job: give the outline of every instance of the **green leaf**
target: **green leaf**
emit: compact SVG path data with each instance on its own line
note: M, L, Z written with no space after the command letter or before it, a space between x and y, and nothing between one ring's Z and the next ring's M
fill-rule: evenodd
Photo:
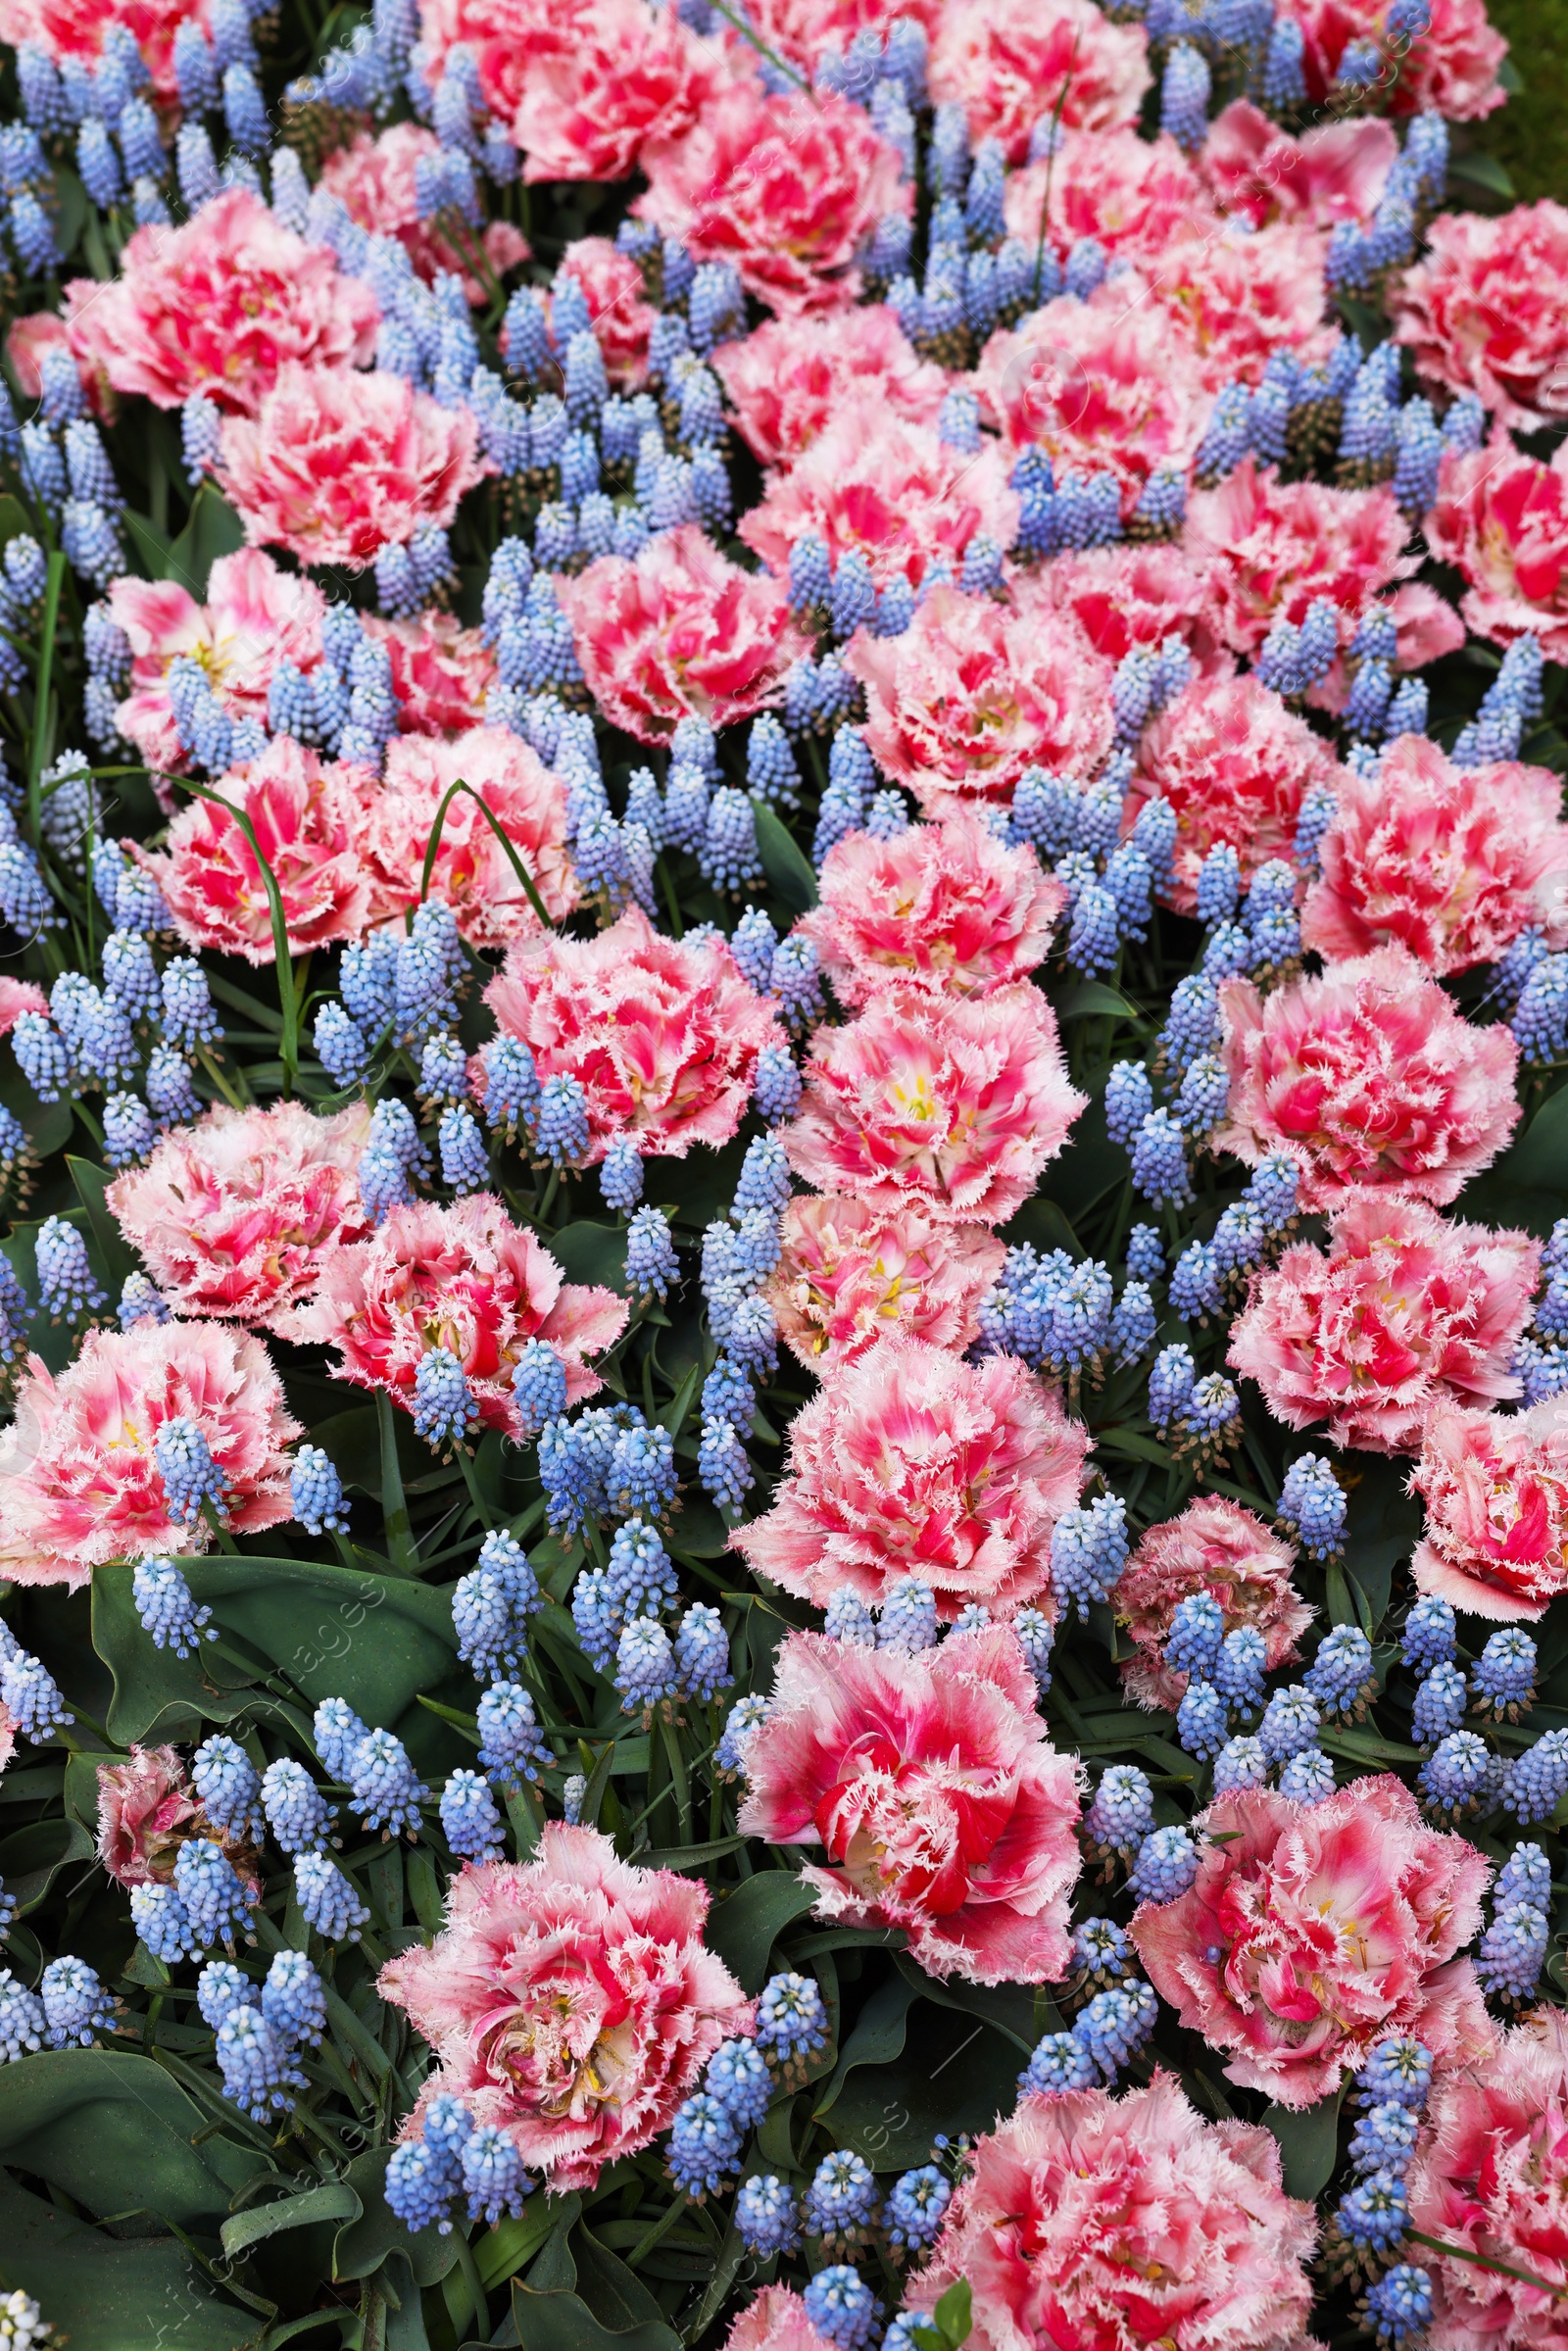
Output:
M166 575L186 588L199 604L206 599L211 568L218 558L237 552L245 543L244 527L237 514L223 499L210 481L203 481L197 492L187 522L169 550Z
M815 1904L815 1890L805 1881L788 1870L763 1870L713 1903L706 1929L707 1943L722 1958L749 1996L760 1991L774 1941L794 1920L809 1912Z
M179 1561L197 1602L211 1606L219 1630L247 1643L287 1676L311 1707L329 1694L341 1694L365 1720L394 1729L411 1712L428 1735L433 1728L416 1699L453 1679L456 1694L471 1695L471 1685L458 1681L450 1593L405 1579L294 1559L213 1555ZM168 1719L192 1713L212 1720L228 1721L247 1704L267 1703L242 1686L243 1670L204 1651L183 1661L151 1646L134 1612L130 1566L119 1563L95 1571L92 1643L115 1677L115 1694L108 1717L109 1735L121 1744L145 1740Z
M7 2067L0 2110L0 2162L39 2176L96 2215L122 2212L135 2202L174 2225L216 2229L227 2212L233 2192L268 2166L257 2152L218 2135L191 2142L212 2121L160 2065L134 2053L97 2048L39 2052Z
M1142 1017L1136 1004L1115 989L1101 981L1086 978L1078 982L1056 1007L1058 1018L1063 1021L1095 1015L1109 1015L1136 1022Z
M330 2180L297 2195L288 2195L268 2204L253 2205L223 2222L220 2234L224 2254L236 2258L255 2244L286 2230L325 2221L355 2221L361 2216L361 2198L345 2180Z
M149 577L158 581L168 576L172 545L166 533L160 530L149 519L127 508L120 518Z
M255 2336L256 2321L219 2291L173 2237L115 2239L26 2191L0 2173L0 2291L22 2290L39 2301L59 2339L69 2338L72 2351L228 2351Z
M970 2284L966 2278L959 2278L938 2300L931 2315L946 2344L956 2351L965 2342L972 2328L972 2297Z
M8 1893L16 1898L19 1915L25 1915L43 1901L58 1874L71 1864L85 1860L94 1853L94 1840L79 1821L55 1818L36 1821L0 1841L0 1876Z
M1524 1191L1539 1189L1551 1192L1560 1191L1563 1167L1568 1157L1568 1085L1550 1096L1532 1120L1524 1135L1498 1165L1495 1175L1508 1189Z
M546 2195L532 2197L518 2217L507 2219L486 2233L474 2248L476 2269L487 2293L492 2291L533 2259L557 2226L563 2212L568 2206L574 2219L581 2200L574 2194L563 2200Z
M891 2064L858 2070L848 2080L832 2113L833 2142L857 2152L878 2173L897 2173L926 2160L935 2135L984 2132L1016 2103L1019 2055L1014 2042L958 2011L921 2000L908 2019L906 2055Z
M1316 2197L1331 2177L1336 2162L1340 2101L1338 2093L1302 2110L1288 2109L1274 2103L1267 2107L1262 2120L1281 2147L1285 2187L1291 2195L1308 2200Z
M774 809L763 801L753 797L759 852L767 880L778 897L796 913L806 912L817 903L816 879L808 860Z
M546 1246L559 1261L570 1281L604 1286L625 1296L626 1232L621 1228L584 1221L573 1223L547 1237Z
M68 1153L67 1165L89 1225L98 1259L107 1274L114 1294L118 1294L127 1276L136 1269L136 1259L124 1241L117 1220L107 1205L105 1195L113 1176L91 1162Z
M822 2120L836 2104L849 2074L858 2067L889 2065L904 2053L907 2010L917 1995L917 1986L897 1975L879 1987L867 2000L841 2050L835 2071L814 2110L813 2120Z
M901 1976L911 1985L913 1993L936 2004L974 2018L993 2031L1005 2035L1026 2057L1032 2054L1040 2036L1035 2027L1034 1994L1024 1987L971 1985L956 1978L939 1982L926 1976L907 1955L899 1954L895 1962Z
M75 171L65 166L58 166L54 172L56 204L56 234L61 250L68 258L74 252L94 210L89 200L83 183Z
M7 493L0 496L0 548L14 538L30 532L32 525L24 507L15 496Z
M513 2315L522 2351L681 2351L680 2338L662 2319L647 2321L619 2330L600 2324L579 2294L563 2288L534 2289L529 2282L513 2282Z
M1515 194L1513 181L1505 166L1494 156L1472 150L1453 154L1449 161L1448 171L1451 179L1495 195L1505 200L1512 200Z

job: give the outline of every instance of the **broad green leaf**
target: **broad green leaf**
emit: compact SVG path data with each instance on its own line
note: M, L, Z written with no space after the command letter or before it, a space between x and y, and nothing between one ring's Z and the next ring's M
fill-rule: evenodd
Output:
M67 1164L86 1217L98 1258L109 1277L113 1295L118 1295L127 1275L136 1269L136 1259L124 1242L118 1223L104 1198L112 1177L107 1171L75 1155L67 1154Z
M1101 981L1085 978L1070 990L1056 1007L1058 1018L1063 1021L1096 1015L1108 1015L1137 1022L1142 1017L1136 1004L1115 989Z
M892 2063L904 2052L907 2010L917 1995L917 1986L899 1975L886 1982L868 1998L841 2050L835 2070L814 2109L814 2119L823 2119L835 2105L850 2073L858 2067L879 2067Z
M198 490L185 526L170 548L166 575L185 587L198 603L205 602L212 566L220 557L236 552L246 543L241 519L209 480L203 482Z
M1568 1086L1564 1086L1546 1100L1524 1133L1494 1170L1497 1179L1511 1190L1560 1192L1564 1165L1568 1158Z
M562 2200L545 2194L531 2197L520 2215L504 2221L485 2235L474 2248L476 2268L486 2291L491 2292L534 2259L569 2208L571 2218L564 2223L568 2228L580 2209L580 2200L575 2193Z
M69 258L74 252L94 210L79 175L67 166L58 166L54 172L56 203L55 230L61 252Z
M858 2070L849 2078L832 2113L832 2136L835 2143L858 2152L878 2173L897 2173L926 2160L935 2135L984 2132L1016 2103L1019 2055L1015 2042L959 2012L921 2001L908 2019L906 2055L891 2064Z
M127 508L122 517L126 532L148 577L159 581L169 576L172 547L168 534L160 530L146 517Z
M270 2203L252 2205L223 2222L220 2235L225 2255L234 2258L266 2239L291 2229L323 2222L351 2222L359 2218L362 2210L360 2195L344 2180L328 2180L300 2194L286 2195Z
M1330 2179L1336 2161L1340 2100L1335 2094L1306 2109L1293 2110L1271 2103L1261 2119L1280 2144L1286 2191L1302 2199L1314 2199Z
M181 2228L218 2229L235 2190L267 2166L261 2155L219 2134L191 2143L212 2122L160 2065L135 2053L95 2048L41 2052L22 2058L6 2068L0 2107L0 2161L56 2184L92 2214L109 2215L139 2205Z
M1478 151L1456 152L1451 158L1448 167L1449 176L1454 180L1495 195L1507 202L1515 196L1515 190L1511 175L1499 159Z
M912 1959L901 1953L895 1963L902 1978L910 1985L912 1994L975 2018L986 2027L1008 2037L1025 2056L1031 2055L1038 2041L1033 1992L1023 1987L971 1985L956 1977L941 1982L925 1976Z
M8 1894L15 1898L19 1915L24 1916L43 1900L58 1874L69 1865L86 1860L94 1852L94 1840L78 1820L54 1818L37 1821L0 1840L0 1876Z
M8 492L0 496L0 547L19 535L31 533L32 523L21 502Z
M310 1707L328 1694L342 1694L366 1722L394 1730L411 1713L426 1736L446 1737L416 1703L420 1691L434 1694L451 1679L455 1695L471 1696L471 1682L458 1676L450 1593L407 1579L288 1558L215 1555L179 1561L197 1602L211 1606L218 1630L252 1647L288 1678ZM119 1743L147 1739L167 1718L192 1713L214 1720L229 1720L247 1703L265 1703L239 1688L243 1671L210 1651L182 1661L152 1647L134 1612L129 1565L111 1565L95 1572L92 1642L114 1675L116 1688L107 1727Z
M760 1991L768 1972L768 1961L775 1939L794 1921L814 1907L815 1893L808 1884L788 1870L763 1870L713 1903L705 1932L708 1944L722 1958L750 1996Z
M754 797L753 802L759 852L767 880L778 897L796 913L804 913L817 903L816 879L805 855L771 806Z
M72 2351L231 2351L257 2334L257 2319L221 2294L173 2237L115 2239L26 2191L0 2173L0 2291L23 2290L39 2302L59 2340L69 2339Z
M626 1237L624 1229L581 1220L545 1237L545 1244L572 1282L605 1286L624 1296Z

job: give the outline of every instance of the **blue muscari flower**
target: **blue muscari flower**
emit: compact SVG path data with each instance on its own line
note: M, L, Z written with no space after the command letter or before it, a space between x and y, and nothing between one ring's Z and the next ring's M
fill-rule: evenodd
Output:
M1418 2119L1407 2104L1397 2099L1388 2099L1367 2108L1357 2121L1348 2153L1352 2170L1361 2175L1385 2170L1397 2174L1402 2173L1414 2151Z
M1151 1375L1148 1406L1150 1422L1160 1434L1166 1434L1183 1419L1192 1400L1196 1380L1196 1366L1190 1349L1182 1344L1165 1347L1156 1358Z
M1534 1640L1517 1627L1508 1627L1491 1635L1473 1670L1473 1686L1477 1695L1495 1716L1517 1720L1520 1713L1528 1710L1534 1695L1537 1670L1537 1647Z
M1432 2279L1426 2271L1404 2263L1389 2268L1368 2289L1366 2296L1367 2321L1378 2341L1400 2346L1425 2333L1433 2312Z
M164 1486L171 1518L184 1525L194 1525L209 1504L220 1519L226 1511L229 1490L225 1476L213 1457L207 1438L197 1423L185 1416L175 1416L163 1423L155 1439L153 1455Z
M1498 1901L1493 1920L1481 1941L1478 1956L1478 1973L1484 1988L1491 1994L1522 2002L1536 1990L1551 1935L1550 1920L1542 1908L1523 1899L1504 1904Z
M1499 1907L1518 1900L1530 1901L1544 1912L1550 1908L1552 1889L1551 1866L1543 1848L1536 1842L1523 1842L1517 1845L1499 1874L1493 1890L1494 1899Z
M209 1820L221 1831L234 1837L260 1838L265 1817L261 1806L261 1777L237 1741L224 1735L214 1735L197 1749L192 1764L192 1780Z
M194 1837L181 1844L174 1863L173 1887L183 1906L194 1947L204 1949L220 1939L228 1944L235 1927L249 1934L254 1903L221 1848L210 1838Z
M1157 1333L1157 1319L1150 1290L1143 1281L1128 1281L1112 1314L1108 1335L1108 1347L1117 1367L1125 1367L1141 1359L1152 1346Z
M1217 1666L1225 1634L1224 1616L1219 1604L1206 1591L1186 1595L1176 1606L1164 1645L1164 1659L1174 1672L1211 1679Z
M877 1646L898 1655L912 1656L934 1647L938 1636L935 1597L931 1588L917 1576L907 1575L895 1582L881 1609L877 1638Z
M499 1667L515 1668L527 1653L527 1619L542 1603L537 1578L520 1544L508 1530L491 1530L482 1543L476 1566L459 1582L453 1592L453 1616L460 1656L479 1678L494 1678Z
M1021 1610L1012 1621L1012 1629L1019 1642L1041 1697L1047 1693L1051 1686L1051 1661L1054 1639L1054 1628L1040 1610L1031 1607Z
M318 1703L313 1721L313 1739L318 1755L330 1778L338 1782L346 1782L354 1753L368 1735L368 1728L342 1697L329 1696Z
M794 2192L773 2174L755 2175L744 2181L736 2193L733 2216L735 2227L750 2253L762 2260L777 2254L799 2249L799 2208Z
M752 803L745 792L723 785L714 792L709 808L707 827L697 859L704 877L715 890L736 892L759 885L763 877Z
M1291 1797L1291 1803L1324 1803L1325 1796L1333 1796L1333 1765L1320 1746L1303 1746L1297 1754L1293 1754L1279 1776L1279 1794Z
M1150 1984L1140 1978L1130 1978L1126 1983L1102 1989L1087 2005L1074 2026L1074 2033L1092 2057L1102 2077L1109 2083L1149 2041L1157 2018L1158 2002Z
M830 2265L815 2274L806 2288L803 2298L808 2322L839 2351L860 2351L871 2342L881 2317L882 2306L857 2272L846 2264Z
M292 1758L278 1758L267 1768L260 1780L260 1798L269 1828L279 1847L286 1855L317 1849L325 1842L334 1817L303 1764Z
M880 2202L874 2175L861 2156L850 2149L838 2149L821 2158L803 2197L802 2217L805 2232L828 2245L852 2246L863 2240L875 2223Z
M483 1861L500 1859L504 1848L502 1822L484 1778L470 1770L457 1770L449 1776L440 1800L441 1828L453 1852L466 1860Z
M1260 1742L1272 1761L1282 1762L1316 1742L1321 1725L1321 1709L1312 1692L1303 1685L1295 1685L1275 1691L1269 1699L1259 1727Z
M1211 1245L1194 1241L1184 1249L1172 1273L1170 1287L1171 1310L1184 1321L1206 1320L1207 1316L1220 1310L1222 1295L1222 1273Z
M789 1971L769 1978L758 2002L756 2040L763 2055L785 2067L817 2053L828 2041L828 2022L819 1990L813 1980Z
M744 2131L760 2124L775 2091L767 2066L752 2040L734 2038L723 2043L709 2062L704 2079L706 2088L729 2114L737 2129Z
M1178 1737L1185 1750L1203 1759L1210 1759L1217 1755L1226 1742L1228 1728L1225 1701L1213 1685L1196 1678L1190 1679L1179 1705L1177 1716Z
M1548 1820L1568 1788L1568 1732L1547 1731L1508 1765L1500 1801L1524 1825Z
M326 2027L325 1990L318 1973L304 1953L289 1949L275 1952L261 1990L261 2014L280 2039L295 2046L305 2043L319 2048Z
M1431 2052L1414 2036L1390 2035L1376 2044L1366 2062L1354 2077L1360 2106L1370 2109L1391 2100L1418 2114L1423 2109L1432 2082L1433 2061Z
M1152 1203L1181 1205L1191 1200L1192 1191L1181 1126L1170 1111L1161 1108L1151 1111L1143 1120L1132 1147L1132 1180L1135 1190Z
M180 1897L172 1885L156 1884L133 1886L130 1890L131 1925L151 1955L169 1965L177 1964L187 1953L201 1947L193 1938L191 1925ZM4 2023L0 2020L0 2053L15 2054L4 2050Z
M732 1682L728 1636L717 1610L704 1603L694 1603L684 1612L673 1646L681 1695L708 1702Z
M1069 965L1087 974L1104 974L1114 969L1120 950L1120 930L1116 901L1099 882L1087 883L1078 893L1072 908L1066 951Z
M1422 1766L1417 1779L1423 1794L1436 1808L1457 1814L1475 1803L1488 1789L1492 1777L1492 1758L1485 1744L1475 1734L1459 1731L1446 1735Z
M197 2006L204 2023L216 2033L227 2018L238 2009L254 2005L254 1988L250 1981L239 1968L229 1961L214 1961L206 1964L199 1973L197 1987Z
M329 1943L360 1940L360 1930L368 1923L369 1913L348 1879L322 1851L299 1852L294 1865L294 1895L307 1925Z
M1126 1060L1113 1064L1108 1074L1104 1092L1104 1107L1107 1129L1112 1141L1126 1148L1137 1137L1153 1108L1152 1090L1146 1070L1141 1062Z
M461 1197L484 1189L490 1181L489 1152L476 1118L466 1103L454 1103L443 1110L438 1126L437 1138L443 1182Z
M1242 1735L1229 1739L1214 1760L1212 1775L1213 1791L1216 1796L1245 1788L1264 1786L1270 1763L1255 1736Z
M607 1491L611 1506L618 1512L661 1518L674 1505L677 1484L671 1433L657 1424L650 1426L637 1422L618 1432L607 1474Z
M134 1093L120 1092L109 1096L105 1103L103 1121L105 1158L112 1167L122 1168L146 1158L155 1147L157 1132L147 1107Z
M105 993L113 997L133 1022L151 1018L160 1003L160 982L148 941L141 931L117 928L104 942L102 960Z
M1152 1795L1146 1773L1134 1765L1108 1765L1084 1822L1088 1835L1100 1846L1126 1854L1138 1850L1153 1829Z
M851 1646L871 1649L877 1645L875 1621L868 1606L851 1587L840 1587L830 1597L824 1616L823 1632L825 1637Z
M1064 1608L1074 1605L1081 1620L1086 1619L1091 1604L1104 1601L1125 1565L1128 1552L1125 1504L1118 1496L1108 1495L1063 1513L1053 1532L1051 1557L1053 1586Z
M1348 1505L1346 1494L1327 1459L1310 1453L1299 1456L1291 1466L1282 1485L1276 1518L1282 1529L1296 1540L1310 1558L1327 1560L1341 1555Z
M349 1765L350 1807L368 1830L381 1829L388 1837L405 1831L416 1836L421 1824L420 1806L430 1794L414 1770L402 1741L384 1727L371 1730L353 1752Z
M1335 2216L1339 2233L1360 2253L1383 2253L1398 2241L1409 2226L1409 2207L1404 2181L1394 2173L1385 2171L1372 2174L1361 2180L1341 2198Z
M1250 1716L1263 1701L1267 1659L1264 1639L1253 1626L1241 1626L1225 1635L1210 1677L1229 1704Z
M667 1633L655 1617L636 1617L624 1626L617 1641L612 1680L622 1695L623 1710L629 1713L656 1705L677 1693L678 1680L675 1656Z
M620 1620L645 1614L656 1615L676 1596L676 1574L656 1530L635 1517L618 1529L611 1544L605 1576L607 1592L613 1610Z
M679 1279L679 1265L666 1211L652 1207L637 1208L628 1221L625 1263L627 1286L634 1297L654 1296L662 1301Z
M532 1698L518 1682L496 1682L485 1692L478 1703L477 1724L480 1739L479 1759L493 1784L504 1788L514 1786L522 1779L537 1781L540 1769L553 1765L555 1757L539 1731Z
M1371 1695L1375 1685L1371 1641L1359 1627L1342 1623L1323 1639L1312 1664L1303 1678L1304 1684L1326 1713L1348 1715Z
M416 1368L414 1391L414 1427L437 1451L454 1445L465 1447L479 1423L478 1407L460 1360L446 1347L426 1349Z
M740 2164L741 2138L734 2120L719 2100L701 2090L681 2104L671 2126L666 2156L669 2175L684 2195L699 2202L709 2193L717 2193Z
M113 2029L114 2003L94 1969L80 1958L67 1954L46 1965L39 1984L39 1999L47 2025L47 2039L50 2047L91 2046L95 2033Z
M461 2155L462 2178L470 2221L483 2220L493 2227L505 2217L518 2217L525 2197L535 2188L510 2137L499 2126L480 2126L466 2138Z
M186 1579L171 1559L146 1559L136 1562L133 1573L132 1597L140 1622L158 1649L169 1648L180 1659L195 1654L203 1642L218 1640L216 1629L210 1629L211 1607L196 1608Z
M1157 1828L1144 1837L1128 1879L1129 1890L1139 1898L1162 1902L1174 1900L1195 1882L1199 1865L1199 1850L1190 1833L1182 1827Z
M291 2111L295 2102L289 2089L304 2085L304 2078L293 2064L289 2048L256 2007L247 2005L231 2009L217 2032L215 2052L226 2095L255 2121L267 2121L272 2114Z
M699 1449L699 1477L703 1488L720 1510L733 1517L738 1516L746 1494L756 1479L739 1431L727 1417L705 1418L702 1426Z
M1017 2079L1020 2095L1062 2092L1098 2086L1100 2077L1095 2058L1076 2032L1058 2032L1044 2036L1033 2051L1029 2063Z
M1456 1620L1453 1608L1448 1602L1435 1595L1422 1595L1410 1607L1403 1630L1401 1653L1404 1664L1423 1676L1439 1664L1451 1663L1457 1654Z

